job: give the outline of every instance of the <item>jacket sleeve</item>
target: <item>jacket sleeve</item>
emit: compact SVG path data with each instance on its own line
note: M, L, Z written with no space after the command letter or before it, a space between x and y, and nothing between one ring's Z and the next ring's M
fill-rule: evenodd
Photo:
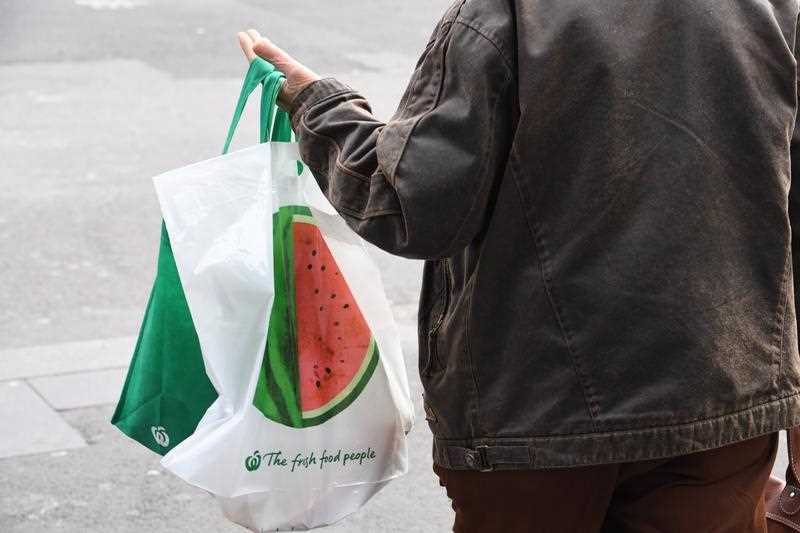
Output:
M349 225L359 236L390 253L412 259L435 259L450 256L467 246L481 229L493 182L504 170L512 136L512 99L516 93L514 67L491 39L472 25L457 19L440 22L419 61L396 113L387 124L375 119L367 101L356 91L332 78L315 81L298 95L289 111L299 139L301 154L327 198Z

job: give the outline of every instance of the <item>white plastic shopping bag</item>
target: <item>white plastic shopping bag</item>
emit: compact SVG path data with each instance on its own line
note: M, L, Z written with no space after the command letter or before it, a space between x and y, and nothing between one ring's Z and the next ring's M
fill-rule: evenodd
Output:
M271 141L163 174L153 179L182 283L200 343L207 374L219 394L194 433L162 459L163 466L184 480L217 495L225 514L232 520L255 531L305 529L332 523L356 510L389 481L407 472L406 434L413 424L413 409L398 335L377 269L361 241L327 201L307 167L298 175L298 145Z

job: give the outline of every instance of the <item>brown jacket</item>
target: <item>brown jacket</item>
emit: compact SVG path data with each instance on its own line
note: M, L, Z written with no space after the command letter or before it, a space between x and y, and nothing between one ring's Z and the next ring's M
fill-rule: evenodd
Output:
M796 188L790 196L791 169L800 134L793 135L797 107L797 0L600 0L459 0L446 12L421 57L397 112L388 124L376 120L362 95L332 78L315 82L301 93L290 111L303 156L330 201L359 235L392 254L426 260L419 309L419 361L427 420L434 435L434 461L447 468L510 469L559 467L660 458L712 448L800 424L800 377L791 249L791 223L799 226Z

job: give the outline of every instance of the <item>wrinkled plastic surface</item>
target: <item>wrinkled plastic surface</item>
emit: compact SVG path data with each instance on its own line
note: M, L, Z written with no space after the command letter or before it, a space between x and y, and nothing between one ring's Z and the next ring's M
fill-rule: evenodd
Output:
M150 295L130 366L111 422L127 435L158 454L164 455L194 432L199 422L217 397L217 393L206 372L198 339L179 277L166 226L162 224L157 273ZM275 103L285 76L267 61L257 57L251 63L246 73L222 153L227 152L249 97L257 88L261 86L259 133L260 142L272 141L291 141L293 137L288 113L276 107Z
M162 174L153 178L181 280L200 343L206 370L219 395L192 435L162 458L162 466L181 478L216 495L227 517L252 530L306 529L330 524L356 510L390 480L408 472L406 433L413 427L413 411L399 337L376 267L358 236L349 228L321 192L309 170L297 175L299 154L295 143L265 143ZM350 291L377 345L378 364L352 402L324 422L298 428L268 417L253 403L261 372L269 374L274 367L265 364L268 326L276 297L273 232L274 214L283 206L306 206ZM329 327L330 320L317 327Z

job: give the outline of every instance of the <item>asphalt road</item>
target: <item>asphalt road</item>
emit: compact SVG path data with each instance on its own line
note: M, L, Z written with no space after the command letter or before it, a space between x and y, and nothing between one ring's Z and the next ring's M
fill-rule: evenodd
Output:
M246 65L236 43L236 31L254 26L322 74L338 77L368 95L378 115L388 119L396 105L415 62L446 2L441 0L316 1L142 0L3 0L0 4L0 268L0 349L56 342L129 335L137 329L153 275L160 217L150 177L160 172L219 154ZM391 300L406 304L417 298L420 264L378 253ZM256 124L245 117L236 141L240 147L257 141Z
M0 350L137 334L155 269L160 215L150 178L158 173L219 154L246 66L236 41L237 30L255 27L322 74L335 76L364 92L381 118L391 116L414 65L448 0L294 1L168 0L0 0ZM108 422L113 405L66 410L60 415L89 442L88 448L0 460L0 532L74 531L79 532L242 531L224 520L209 496L162 471L155 455L122 437ZM449 505L430 469L430 439L421 417L411 436L411 474L385 488L363 511L334 527L330 531L447 531L451 519ZM400 259L370 248L380 266L390 300L404 324L413 325L422 263ZM254 111L243 119L234 148L258 141ZM419 395L414 342L404 342L413 393ZM14 438L14 427L2 427L0 438Z

